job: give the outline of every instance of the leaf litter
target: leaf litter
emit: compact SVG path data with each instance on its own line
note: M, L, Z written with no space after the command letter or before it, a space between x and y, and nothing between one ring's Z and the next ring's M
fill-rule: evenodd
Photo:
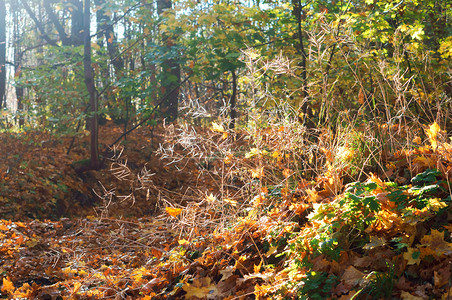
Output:
M450 180L452 166L451 145L437 140L438 126L432 125L425 130L430 143L410 150L397 151L387 157L385 171L378 175L373 174L365 181L345 184L337 169L329 168L314 181L301 180L292 187L287 184L280 187L264 186L252 191L257 196L245 207L241 198L233 195L218 196L217 187L198 164L187 162L181 172L161 160L152 159L157 144L144 137L149 135L149 127L132 134L125 144L129 157L127 163L116 160L116 177L108 169L81 177L72 171L69 162L83 158L85 144L77 145L70 156L65 155L67 142L42 133L27 137L2 134L6 154L2 159L2 217L0 224L0 273L2 277L0 293L2 298L49 299L361 299L449 299L452 295L451 277L452 257ZM252 154L244 153L242 158L227 153L221 166L235 164L239 158L247 162L253 180L268 176L263 165L252 165L252 160L264 154L258 150ZM286 166L283 151L268 151L268 158L280 166L282 178L290 179L291 169ZM247 208L222 227L216 226L227 214ZM230 138L217 126L212 130L220 142ZM118 195L131 195L126 200L134 199L133 206ZM103 200L95 200L92 189L96 190ZM141 166L146 166L148 172L138 174ZM228 210L218 210L220 204ZM117 132L110 127L106 132Z

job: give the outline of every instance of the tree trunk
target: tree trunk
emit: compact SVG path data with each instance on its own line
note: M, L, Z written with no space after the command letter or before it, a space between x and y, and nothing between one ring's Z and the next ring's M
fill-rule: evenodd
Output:
M299 115L300 123L305 124L309 127L313 127L311 122L306 118L312 117L312 113L309 108L307 100L309 96L307 86L307 54L304 45L304 40L301 21L302 21L302 10L303 8L300 0L292 0L293 11L292 12L296 19L297 25L297 34L298 42L295 46L298 53L301 57L301 60L298 65L300 66L302 71L301 75L302 85L302 94L303 100L301 110L303 115L301 119Z
M0 0L0 109L6 106L6 70L5 66L6 62L6 8L4 0Z
M99 8L96 13L97 20L98 24L98 30L104 35L111 64L113 65L115 75L117 80L124 76L125 68L125 63L123 58L118 48L117 35L115 34L113 24L111 19L106 13L102 6L105 2L105 0L95 0L94 2ZM119 116L111 116L115 119L119 121L124 122L125 127L124 131L127 131L127 125L129 117L128 115L128 111L131 106L131 97L127 96L122 99L115 99L118 101L124 101L125 110L127 111L125 118L122 114Z
M90 161L89 165L84 171L90 169L98 169L100 165L98 150L98 117L97 113L98 109L98 104L97 93L94 82L94 74L91 62L91 49L90 26L90 0L85 0L84 15L84 28L83 32L84 40L84 79L89 95L90 112L88 118L88 122L90 126Z
M23 105L24 87L17 83L20 79L21 75L22 59L23 53L21 53L21 26L19 23L19 4L16 2L11 3L11 8L13 16L13 36L14 58L14 66L15 82L15 86L17 105L17 109L19 117L19 127L24 127Z
M83 0L70 0L69 2L76 8L72 10L71 21L71 37L72 45L77 46L81 46L84 42L84 37L82 33L84 32L84 24L86 20L86 8L83 12ZM87 1L85 1L85 6L87 5ZM89 5L91 3L88 3L88 7ZM83 17L85 13L85 18ZM85 27L86 29L86 24Z
M164 102L162 103L161 107L166 121L172 122L176 120L178 116L178 102L179 94L180 72L180 67L176 60L172 58L169 58L161 64L163 74L161 82L161 89L163 96L169 93L168 97L166 97ZM157 11L159 16L162 16L164 10L172 8L172 0L157 0ZM162 40L163 44L167 47L167 51L170 52L174 46L174 41L168 34L164 33L162 36Z
M237 115L236 107L237 89L237 77L234 69L232 72L231 70L232 76L232 94L229 102L230 108L230 121L229 128L234 130L236 121Z

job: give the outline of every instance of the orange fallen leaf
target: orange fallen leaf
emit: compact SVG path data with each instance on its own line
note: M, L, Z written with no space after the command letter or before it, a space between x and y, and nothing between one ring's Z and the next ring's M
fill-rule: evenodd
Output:
M170 207L166 207L165 209L168 214L173 217L177 217L178 215L182 213L183 209Z
M2 292L9 293L13 293L15 289L14 284L10 281L9 277L5 277L7 278L3 278L3 284L1 290Z

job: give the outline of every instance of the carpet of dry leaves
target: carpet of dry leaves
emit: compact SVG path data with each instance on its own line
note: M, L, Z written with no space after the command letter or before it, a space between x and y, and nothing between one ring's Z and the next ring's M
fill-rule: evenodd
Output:
M124 142L128 168L120 163L113 167L80 175L75 173L70 163L85 158L87 151L87 140L77 143L70 154L66 153L70 139L41 132L23 134L1 133L0 138L1 151L0 164L0 275L0 298L9 299L306 299L452 299L452 220L449 182L452 171L452 146L446 142L437 142L437 127L427 129L428 142L410 150L401 149L387 156L385 174L373 175L363 182L367 199L378 199L378 210L370 210L367 216L371 221L359 230L347 223L346 216L360 218L349 211L339 208L329 211L344 199L353 199L353 189L345 196L347 188L330 169L314 181L302 181L292 190L283 190L276 196L265 185L244 213L237 215L235 222L216 230L196 226L196 218L184 227L191 200L205 196L204 203L219 201L211 193L218 189L199 169L199 165L188 163L181 172L158 159L154 152L163 138L163 130L144 127L130 134ZM438 170L432 183L441 187L428 197L423 207L416 206L416 198L411 192L413 176L433 169ZM153 175L153 188L137 189L136 180L131 179L134 170L138 175L144 166ZM121 133L121 129L110 124L102 128L103 145L107 145ZM388 196L397 194L397 188L386 183L388 179L407 188L399 193L411 201L403 207ZM198 216L204 220L209 213L214 220L216 212L211 209ZM164 202L171 195L180 197L176 203ZM231 200L224 205L237 206L236 202ZM336 237L329 245L327 236Z

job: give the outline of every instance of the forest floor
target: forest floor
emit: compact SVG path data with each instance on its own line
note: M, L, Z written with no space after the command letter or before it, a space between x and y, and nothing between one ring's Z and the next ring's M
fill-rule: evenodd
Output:
M170 142L173 127L161 128L142 127L132 132L116 151L109 151L104 169L77 174L71 165L88 157L88 139L79 137L68 155L71 137L60 137L47 133L0 133L0 184L0 298L13 299L321 299L452 299L452 205L449 181L452 173L452 146L445 140L439 141L440 130L432 125L426 132L428 138L413 148L394 151L385 155L384 170L369 175L359 182L346 184L342 176L344 170L327 167L312 180L292 179L287 157L266 144L266 161L256 162L257 152L240 135L228 136L222 128L196 128L196 134L210 137L209 150L232 138L237 151L220 159L187 159L195 153L187 153L187 135L174 146L162 150L160 144ZM122 133L121 128L109 123L100 132L102 150ZM281 178L280 184L265 183L263 167L272 164L272 176ZM285 133L282 127L274 130L276 135ZM240 166L240 171L231 171L233 166Z

